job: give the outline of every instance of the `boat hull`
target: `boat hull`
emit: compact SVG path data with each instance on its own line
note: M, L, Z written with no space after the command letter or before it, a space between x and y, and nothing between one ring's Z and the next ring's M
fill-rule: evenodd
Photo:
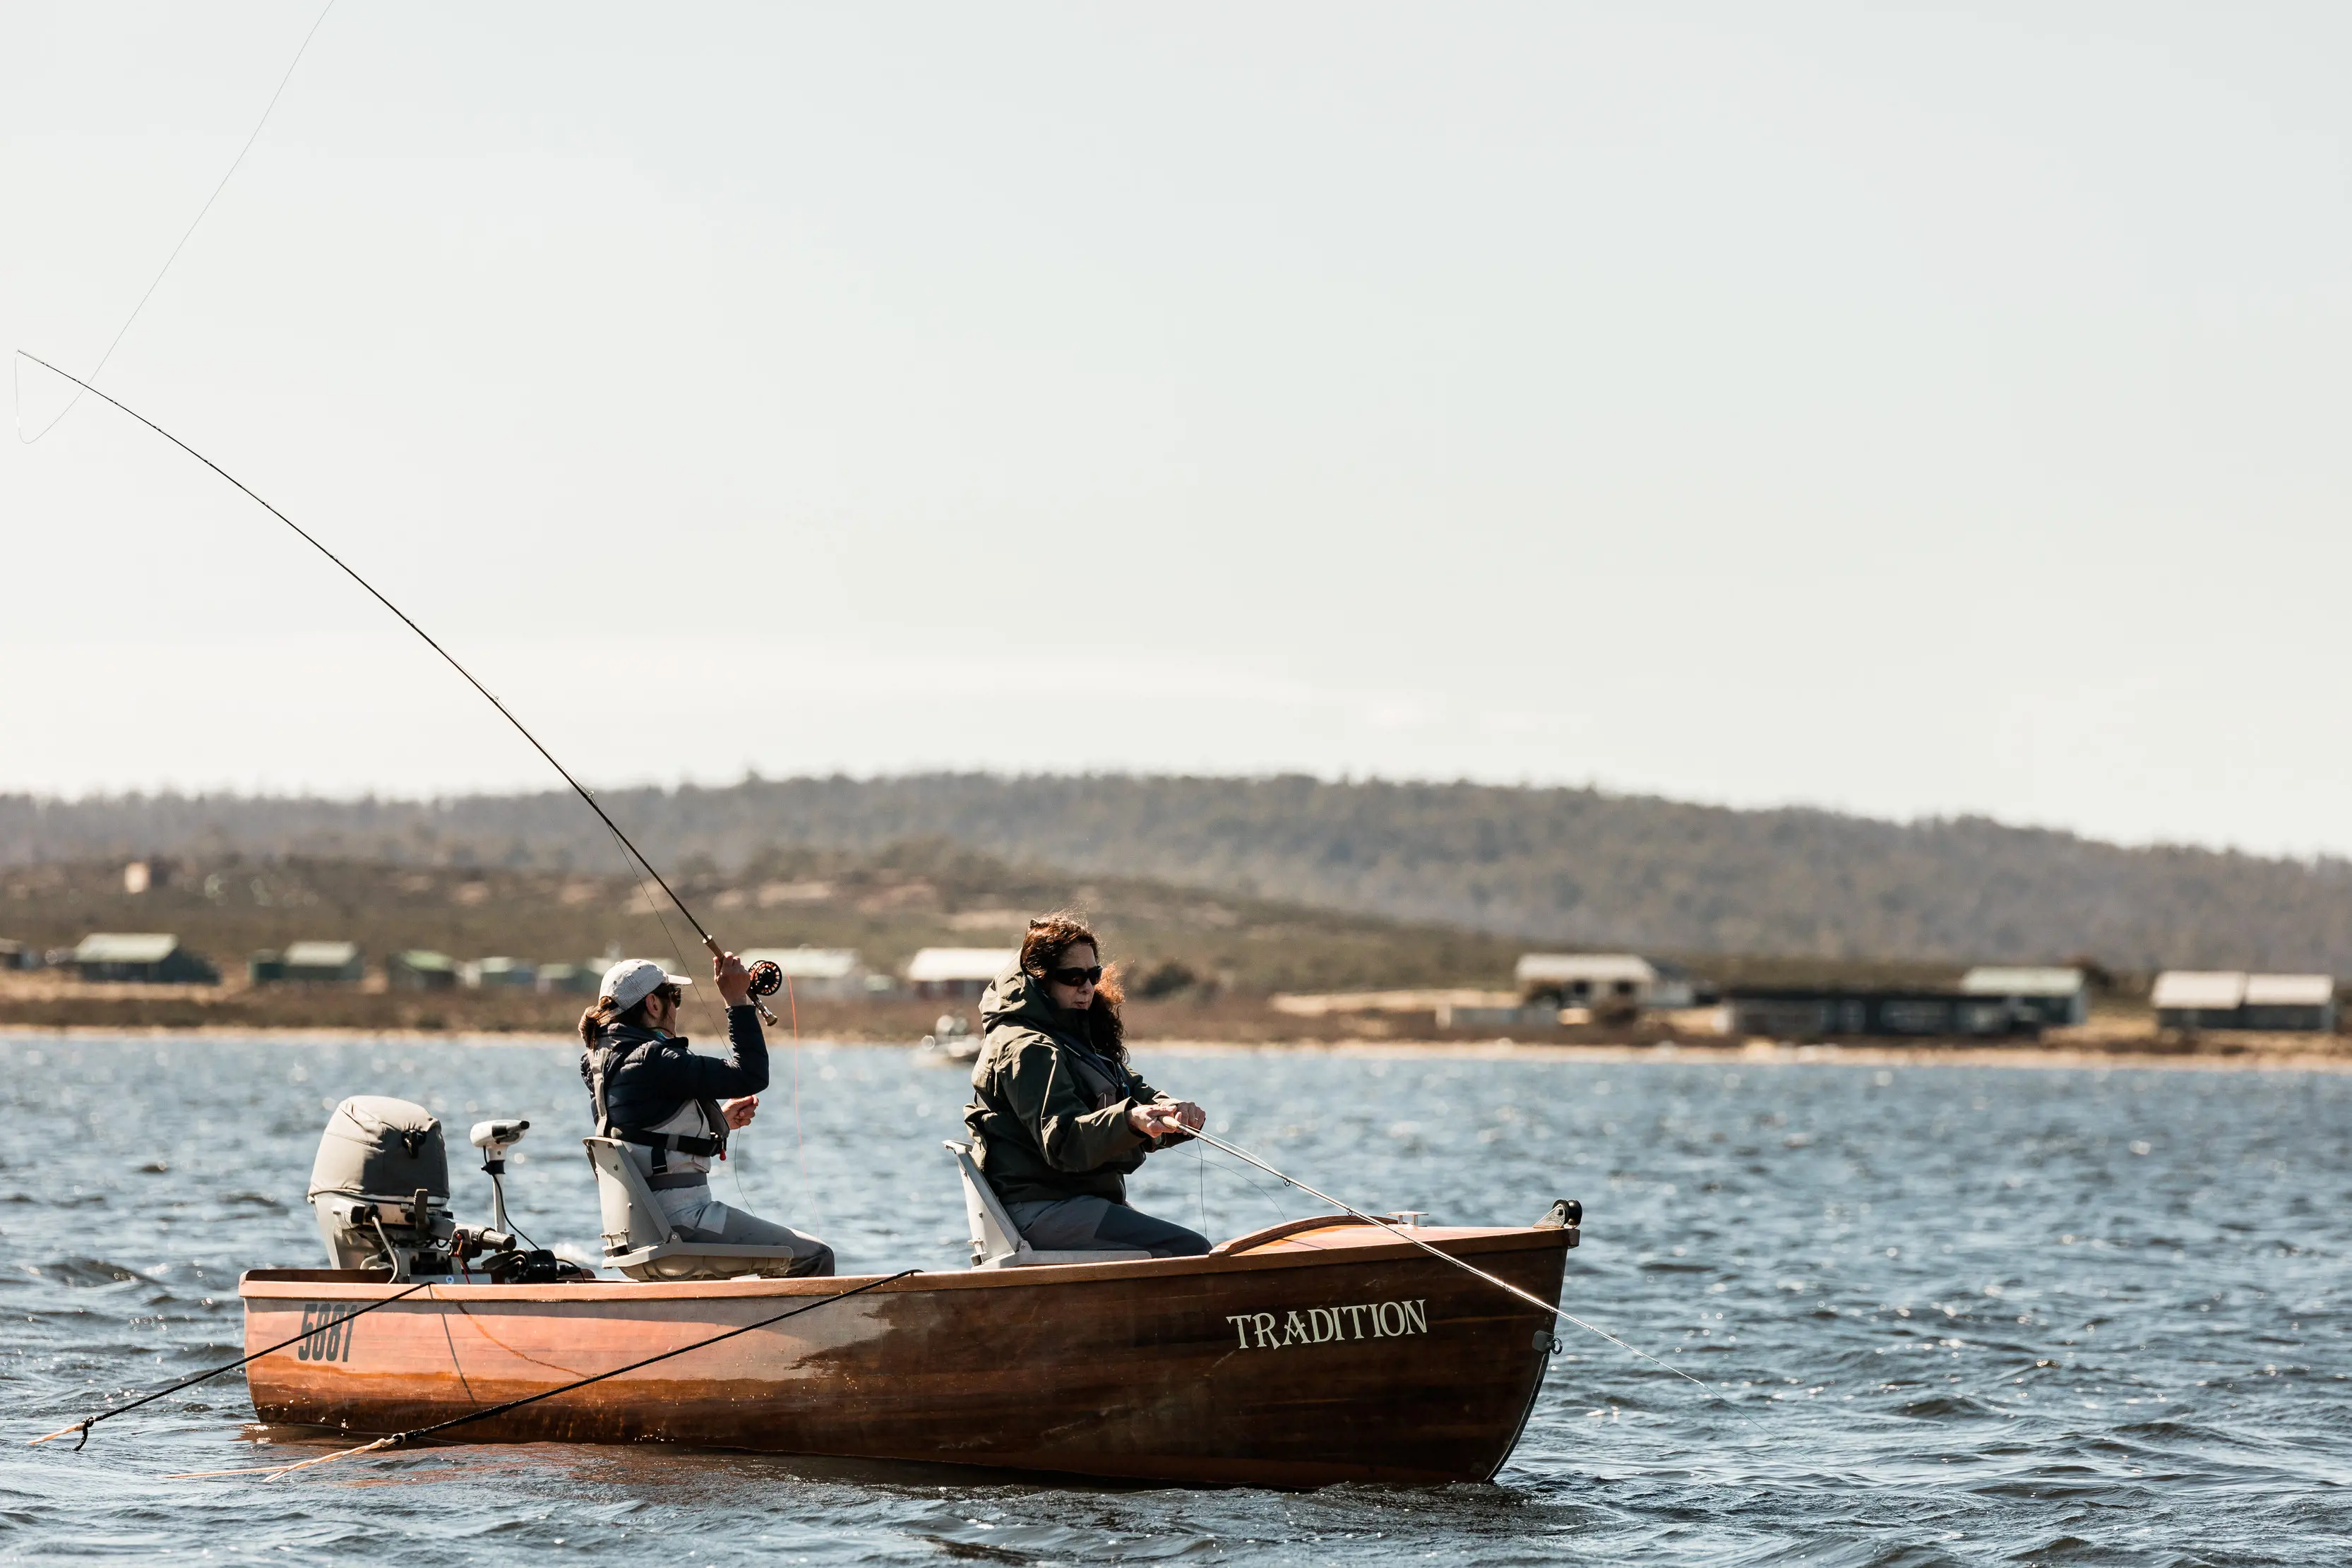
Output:
M1189 1483L1313 1486L1342 1481L1429 1484L1488 1479L1507 1458L1543 1379L1552 1338L1549 1314L1380 1231L1332 1226L1194 1259L918 1275L456 1430L467 1441L667 1442L773 1452L927 1461ZM262 1420L376 1434L412 1430L683 1347L867 1282L845 1279L684 1284L438 1285L251 1364L247 1381ZM343 1272L254 1271L243 1281L248 1354L394 1292L394 1287ZM1418 1235L1546 1301L1557 1300L1572 1229L1420 1231Z

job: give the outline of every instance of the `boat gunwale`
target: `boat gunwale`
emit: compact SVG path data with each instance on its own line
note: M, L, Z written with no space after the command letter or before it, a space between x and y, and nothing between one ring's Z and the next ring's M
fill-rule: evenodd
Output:
M1015 1269L919 1270L896 1280L886 1274L789 1279L748 1278L719 1281L639 1281L604 1279L548 1285L510 1285L435 1281L415 1299L436 1302L537 1302L582 1305L663 1301L717 1301L835 1296L864 1285L867 1295L1117 1282L1140 1279L1192 1278L1423 1259L1427 1255L1408 1240L1378 1241L1366 1239L1332 1247L1294 1246L1281 1249L1100 1263L1047 1265ZM391 1281L350 1279L351 1271L319 1270L252 1270L240 1275L237 1292L242 1301L383 1301L406 1288ZM1452 1256L1570 1249L1575 1230L1559 1228L1429 1228L1419 1235ZM1360 1225L1334 1226L1361 1235Z

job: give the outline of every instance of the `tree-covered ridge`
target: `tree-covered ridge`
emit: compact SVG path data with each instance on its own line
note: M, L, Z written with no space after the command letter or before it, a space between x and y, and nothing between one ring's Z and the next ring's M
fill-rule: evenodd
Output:
M779 844L868 852L915 839L944 839L1005 860L1087 874L1143 876L1201 888L1502 933L1546 945L1958 961L2091 956L2119 968L2206 965L2352 971L2352 868L2178 847L2134 849L1974 818L1902 824L1808 810L1739 810L1576 789L1271 778L936 775L753 780L725 788L615 790L600 797L657 860L731 871ZM571 796L546 793L415 802L162 796L60 802L0 796L0 863L155 852L308 854L362 860L617 871L619 851Z

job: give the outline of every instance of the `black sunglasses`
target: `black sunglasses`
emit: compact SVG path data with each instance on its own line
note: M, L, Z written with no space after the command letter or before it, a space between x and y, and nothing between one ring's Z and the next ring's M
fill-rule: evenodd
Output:
M1098 984L1104 972L1100 965L1082 968L1074 967L1059 968L1050 971L1047 977L1055 983L1070 987Z

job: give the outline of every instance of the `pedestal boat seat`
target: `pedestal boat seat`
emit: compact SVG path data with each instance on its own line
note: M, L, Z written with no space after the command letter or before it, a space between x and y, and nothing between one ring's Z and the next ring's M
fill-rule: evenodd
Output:
M593 1137L583 1140L595 1173L603 1218L604 1265L640 1282L723 1280L749 1276L780 1279L789 1276L796 1258L787 1247L723 1244L682 1238L670 1223L620 1140Z
M1151 1258L1148 1250L1123 1249L1039 1250L1024 1239L978 1166L969 1144L950 1140L944 1144L956 1162L962 1181L974 1269L1002 1269L1136 1260Z

